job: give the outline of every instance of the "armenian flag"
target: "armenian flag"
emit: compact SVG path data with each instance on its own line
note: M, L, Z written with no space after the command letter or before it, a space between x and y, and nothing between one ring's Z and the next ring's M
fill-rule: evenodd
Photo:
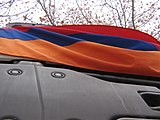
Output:
M160 42L151 36L145 33L135 30L124 28L111 26L93 25L71 25L67 26L14 26L14 28L4 28L0 29L0 54L14 56L18 57L22 57L51 62L61 64L92 70L94 70L106 72L127 74L147 76L160 77Z

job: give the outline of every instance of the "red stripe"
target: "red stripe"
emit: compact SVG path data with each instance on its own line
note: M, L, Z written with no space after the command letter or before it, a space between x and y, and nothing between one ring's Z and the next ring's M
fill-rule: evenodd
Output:
M59 33L60 34L67 35L81 33L82 32L83 34L83 31L74 30L66 28L53 27L49 26L45 27L46 26L15 26L14 28L21 31L25 32L29 30L31 28L38 28L46 30L53 32Z
M99 34L111 36L116 36L126 38L142 40L148 42L154 43L157 47L159 50L160 48L155 44L159 44L160 46L160 42L151 36L145 33L141 32L140 31L126 28L117 27L113 26L91 25L70 25L66 26L30 26L26 27L22 26L17 26L13 27L21 31L26 31L30 28L39 28L53 32L55 32L66 35L81 33L88 33Z
M24 32L29 30L29 28L38 28L62 34L67 35L81 33L92 33L105 35L116 36L128 38L135 39L144 40L142 41L150 42L155 45L158 50L160 50L160 41L159 43L156 39L149 35L136 30L129 29L117 27L111 26L99 26L91 25L93 26L84 25L74 26L76 25L71 25L69 26L17 26L13 27L19 30Z
M75 30L79 30L82 31L89 32L97 34L109 35L113 36L117 36L125 38L137 39L142 40L149 42L160 44L160 41L159 43L156 39L149 35L145 33L141 32L140 31L126 28L119 27L113 26L96 25L78 25L80 26L76 25L70 25L66 26L56 26L60 28L62 28L60 27L67 28Z

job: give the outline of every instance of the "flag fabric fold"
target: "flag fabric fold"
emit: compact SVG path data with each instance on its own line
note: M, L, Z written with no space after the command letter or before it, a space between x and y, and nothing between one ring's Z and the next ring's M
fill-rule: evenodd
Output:
M160 77L160 43L154 38L146 34L139 31L123 28L108 26L84 25L76 26L16 26L12 29L0 29L0 54L30 58L40 60L52 62L82 68L101 71L106 72L120 73L138 75L147 76Z

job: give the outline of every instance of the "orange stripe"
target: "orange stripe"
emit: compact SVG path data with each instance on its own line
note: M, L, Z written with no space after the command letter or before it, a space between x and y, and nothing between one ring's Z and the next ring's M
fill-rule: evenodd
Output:
M72 45L65 47L76 52L77 52L80 54L84 54L89 57L94 58L99 60L101 62L95 62L93 61L86 65L92 66L92 69L114 72L123 73L133 74L151 76L155 76L160 77L160 52L152 52L129 50L121 48L114 47L110 46L102 45L101 44L97 45L96 43L79 42ZM84 62L83 65L85 62L84 60Z
M78 67L90 69L103 71L110 72L124 73L131 74L142 75L160 77L160 52L155 52L128 50L126 49L109 46L94 43L90 42L78 42L74 44L64 47L59 46L42 40L40 39L32 41L24 41L16 39L12 39L0 38L0 53L8 55L25 57L30 58L47 61L59 63Z

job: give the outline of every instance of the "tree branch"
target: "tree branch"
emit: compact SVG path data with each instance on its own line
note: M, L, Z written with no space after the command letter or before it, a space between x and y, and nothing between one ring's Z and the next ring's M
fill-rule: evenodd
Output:
M84 14L82 10L79 5L77 0L75 0L79 10L80 10L80 11L82 15L86 21L87 23L91 23L90 19L89 21L88 19Z
M123 16L125 27L126 28L127 27L126 22L126 17L124 8L122 3L121 0L119 0L119 4L120 3Z
M145 14L150 11L150 6L148 9L139 14L135 16L135 19L137 19L141 17ZM153 3L151 4L155 4L154 5L160 1L160 0L158 0Z
M55 25L54 22L50 16L48 12L46 7L45 6L45 2L47 1L43 0L43 4L40 0L37 0L37 1L40 5L42 9L45 13L49 21L52 25Z
M136 29L135 25L134 14L134 0L132 0L132 23L133 29Z
M106 3L103 4L106 5L113 9L114 10L115 10L118 16L118 20L120 21L120 26L123 27L122 22L118 9L115 8L106 2ZM106 1L107 0L105 0L105 1Z
M38 5L34 4L36 5L26 10L16 14L14 14L8 15L10 14L6 15L0 15L0 17L11 17L20 15L27 12L32 9L36 7Z

